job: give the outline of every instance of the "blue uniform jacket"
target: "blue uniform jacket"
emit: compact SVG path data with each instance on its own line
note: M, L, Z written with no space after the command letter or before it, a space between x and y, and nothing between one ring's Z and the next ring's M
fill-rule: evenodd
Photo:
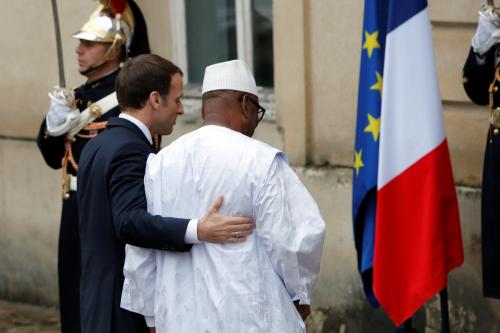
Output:
M484 158L481 206L482 270L483 282L483 293L485 297L500 298L500 207L499 203L500 197L500 135L495 134L493 126L485 124L485 128L488 128ZM477 56L471 48L463 70L465 91L473 102L480 105L488 105L490 96L489 88L492 83L492 109L500 108L500 81L495 78L495 52L500 52L500 47L496 45L484 55L484 63L478 62Z

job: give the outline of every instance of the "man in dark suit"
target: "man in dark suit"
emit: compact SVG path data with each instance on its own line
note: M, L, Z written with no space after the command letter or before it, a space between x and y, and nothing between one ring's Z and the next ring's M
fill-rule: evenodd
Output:
M483 170L482 196L481 207L482 248L483 293L485 297L500 298L500 207L499 203L500 197L500 75L500 14L496 9L485 7L480 13L479 23L475 34L472 40L472 46L463 69L463 83L466 93L473 102L480 105L488 105L490 115L488 127Z
M177 115L184 113L180 99L183 93L182 72L176 65L156 55L143 55L130 60L123 66L116 83L117 96L122 112L120 117L110 119L106 130L86 145L80 158L78 185L78 198L82 255L81 300L82 332L94 333L109 332L148 332L144 317L120 308L120 301L124 278L123 273L125 243L148 248L176 251L189 251L193 243L201 241L216 242L242 242L255 226L249 218L221 216L217 211L222 203L221 197L199 221L191 217L169 217L153 216L148 213L144 189L144 173L148 155L155 152L150 133L171 134Z
M120 112L117 101L102 103L104 99L113 95L115 88L115 81L119 71L120 62L127 58L150 52L145 22L141 12L135 2L129 1L120 20L120 29L115 25L112 29L108 28L116 23L112 8L108 5L100 7L73 37L80 41L75 50L78 60L79 73L89 80L76 89L57 89L50 94L53 98L49 112L41 124L37 140L38 146L48 166L55 169L62 169L62 209L59 235L58 256L59 306L62 333L78 333L80 329L80 244L76 190L76 179L81 151L88 141L104 129L109 118L118 116ZM102 107L100 116L85 118L89 121L79 126L79 119L90 106Z

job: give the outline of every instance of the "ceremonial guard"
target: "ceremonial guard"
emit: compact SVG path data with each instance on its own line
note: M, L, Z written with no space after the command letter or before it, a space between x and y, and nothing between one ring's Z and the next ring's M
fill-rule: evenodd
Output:
M59 295L62 332L80 332L80 246L77 199L77 178L80 153L88 141L99 134L105 128L110 117L118 116L120 112L114 90L116 78L120 69L120 63L130 57L150 52L145 22L140 10L133 1L101 1L101 5L91 15L89 19L73 37L80 41L76 49L80 73L88 79L86 83L74 90L61 87L57 87L49 93L50 101L50 108L40 128L37 140L38 146L47 164L54 169L62 168L62 196L63 200L59 239L58 260ZM157 137L155 142L160 145Z
M499 9L494 7L491 0L488 4L484 6L479 13L479 23L472 41L472 46L463 69L463 83L466 93L473 102L480 105L488 105L489 113L489 123L487 132L483 171L481 214L482 238L483 295L487 297L500 298L500 203L500 76L500 14Z

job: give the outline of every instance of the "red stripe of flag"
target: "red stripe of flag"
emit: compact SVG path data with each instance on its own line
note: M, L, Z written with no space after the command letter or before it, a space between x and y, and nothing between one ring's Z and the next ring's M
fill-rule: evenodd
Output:
M426 301L445 287L447 283L447 273L463 262L463 254L458 207L446 138L441 144L384 186L378 192L373 278L374 292L381 305L397 326L407 319Z

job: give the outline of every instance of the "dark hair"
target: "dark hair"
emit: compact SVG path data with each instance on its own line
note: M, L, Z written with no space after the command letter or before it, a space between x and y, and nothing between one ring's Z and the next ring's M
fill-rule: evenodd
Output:
M115 88L120 108L123 109L128 108L139 109L143 107L151 92L158 91L162 97L166 97L170 89L171 78L176 74L183 75L181 69L171 62L155 54L144 54L131 59L126 62L118 75L115 85Z

